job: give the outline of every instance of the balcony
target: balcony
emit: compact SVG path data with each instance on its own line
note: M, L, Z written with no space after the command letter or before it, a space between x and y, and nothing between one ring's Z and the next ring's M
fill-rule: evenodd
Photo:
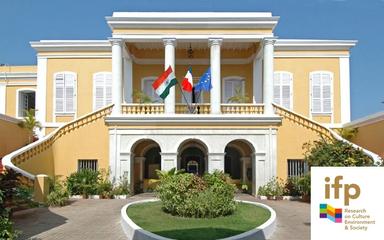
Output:
M264 104L241 103L221 104L221 110L222 114L248 115L262 115L264 112ZM131 103L129 104L122 104L122 114L126 115L135 114L147 114L151 115L158 114L164 114L164 103L152 104L143 104ZM175 114L210 114L210 103L204 103L202 104L195 104L188 108L188 105L184 104L176 104L175 109Z

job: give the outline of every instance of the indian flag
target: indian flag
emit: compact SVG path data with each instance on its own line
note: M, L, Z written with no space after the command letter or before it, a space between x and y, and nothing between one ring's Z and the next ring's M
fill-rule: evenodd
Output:
M164 99L169 95L169 91L171 87L177 84L177 81L174 73L171 66L169 66L167 70L156 80L154 82L152 85L157 95Z

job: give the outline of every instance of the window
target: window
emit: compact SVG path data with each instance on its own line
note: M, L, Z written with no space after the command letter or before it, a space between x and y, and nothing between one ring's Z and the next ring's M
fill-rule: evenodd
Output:
M333 77L331 72L314 72L310 74L311 88L311 113L321 113L332 114L332 81Z
M78 160L78 171L79 171L83 170L88 169L92 170L97 171L98 167L98 163L97 160L93 159L82 159Z
M308 165L304 160L300 160L300 159L298 160L288 160L288 177L300 177L304 175L309 172Z
M146 77L142 79L142 91L152 99L152 102L160 103L164 101L156 94L156 93L152 86L153 82L158 78L156 77Z
M55 74L55 113L73 113L75 112L76 96L76 76L74 73L70 73L66 72L68 73L59 73Z
M94 101L93 106L94 110L96 110L106 106L112 103L112 74L109 72L98 72L100 73L95 73L93 76L93 93Z
M275 72L274 75L274 81L273 86L274 86L273 90L274 102L275 103L284 107L288 109L292 109L292 95L293 97L292 91L292 87L293 77L291 73L287 72Z
M19 90L17 96L17 116L20 117L25 117L26 115L26 111L30 110L31 109L35 109L35 91L33 90Z
M224 78L223 95L223 99L222 99L224 103L228 103L229 102L231 97L236 97L234 96L241 97L237 100L239 101L231 101L234 102L243 102L240 98L244 96L245 82L243 78L234 76L236 77L228 77Z

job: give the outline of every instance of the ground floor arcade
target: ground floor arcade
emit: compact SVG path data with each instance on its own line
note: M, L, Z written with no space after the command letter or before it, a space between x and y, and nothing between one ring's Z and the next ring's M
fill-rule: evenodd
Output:
M276 130L271 128L263 129L165 129L148 129L144 130L126 129L110 129L110 163L111 177L115 180L125 177L129 179L133 192L149 191L155 186L157 179L156 170L169 170L173 168L182 169L188 172L200 175L217 170L223 171L228 174L239 187L243 184L247 184L254 195L259 187L266 183L271 177L276 176Z

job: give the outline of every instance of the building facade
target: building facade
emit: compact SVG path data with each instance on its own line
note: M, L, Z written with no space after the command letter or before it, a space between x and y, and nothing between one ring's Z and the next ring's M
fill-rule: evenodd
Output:
M36 108L36 117L43 125L39 141L8 156L7 165L31 177L40 173L65 176L81 168L109 169L112 179L116 180L127 177L135 188L147 190L156 177L155 170L183 169L199 174L220 170L230 174L236 183L251 184L254 195L259 187L275 176L283 178L303 174L303 143L318 139L320 134L332 137L331 128L337 128L350 121L350 49L355 46L356 41L344 40L308 40L282 39L275 36L274 29L280 19L268 12L233 13L179 12L116 12L106 19L112 33L107 40L39 41L30 43L37 53L37 66L4 66L0 68L0 113L22 118L23 109ZM202 92L193 104L193 113L188 106L191 96L183 93L179 85L174 86L164 101L156 95L151 86L155 79L170 65L180 81L191 66L195 84L201 75L210 67L212 89L208 92Z

